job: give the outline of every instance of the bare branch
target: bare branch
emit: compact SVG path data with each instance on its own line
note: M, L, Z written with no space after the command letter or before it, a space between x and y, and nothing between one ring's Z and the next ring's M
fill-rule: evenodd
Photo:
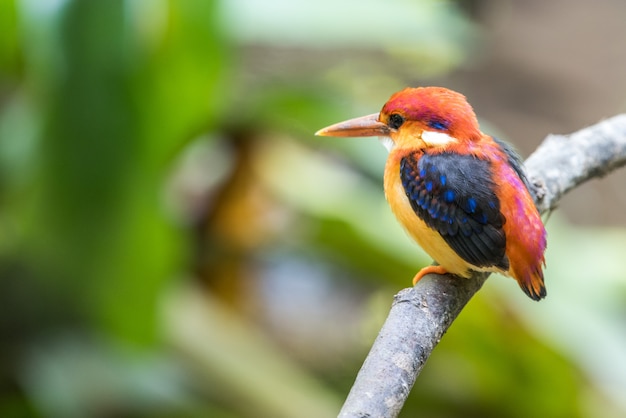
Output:
M536 202L541 213L555 207L560 198L568 191L592 178L604 176L617 168L626 165L626 114L621 114L569 135L549 135L532 155L525 162L526 171L535 185L540 187Z
M395 296L389 315L361 369L339 415L342 418L354 417L387 418L397 417L416 379L434 348L462 309L487 278L487 274L476 274L470 279L464 280L449 276L427 275L413 288L404 289ZM538 208L542 213L554 208L559 200L565 193L589 179L603 176L626 164L626 114L622 114L569 135L549 135L525 163L527 173L535 188L534 193Z

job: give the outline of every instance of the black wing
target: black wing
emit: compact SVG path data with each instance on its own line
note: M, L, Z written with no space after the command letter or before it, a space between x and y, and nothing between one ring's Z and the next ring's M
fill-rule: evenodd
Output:
M503 229L505 219L500 210L500 202L494 191L495 186L492 180L489 162L472 156L448 153L430 154L417 152L402 159L400 171L401 180L407 196L414 211L429 227L437 231L457 254L466 261L478 267L495 266L506 270L510 266L505 255L506 238Z

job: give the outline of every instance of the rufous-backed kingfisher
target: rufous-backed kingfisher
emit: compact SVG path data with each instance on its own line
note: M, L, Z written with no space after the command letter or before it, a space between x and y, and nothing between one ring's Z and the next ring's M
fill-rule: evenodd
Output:
M414 285L425 275L431 273L442 274L449 273L468 278L472 271L500 273L514 278L525 293L534 300L539 300L546 296L542 269L545 264L546 232L530 192L530 187L519 156L510 145L481 132L474 111L462 94L440 87L405 88L392 95L379 113L349 120L326 127L315 134L322 136L351 137L378 136L389 152L384 172L384 190L392 211L409 234L439 264L423 268L413 279Z

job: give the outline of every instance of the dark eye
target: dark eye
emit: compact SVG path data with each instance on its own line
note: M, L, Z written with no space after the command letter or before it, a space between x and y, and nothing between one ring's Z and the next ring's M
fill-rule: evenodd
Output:
M397 129L404 123L405 119L401 115L397 114L394 113L389 116L388 122L388 126L393 129Z
M447 130L448 128L448 123L444 121L433 119L428 122L428 126L434 129L439 130Z

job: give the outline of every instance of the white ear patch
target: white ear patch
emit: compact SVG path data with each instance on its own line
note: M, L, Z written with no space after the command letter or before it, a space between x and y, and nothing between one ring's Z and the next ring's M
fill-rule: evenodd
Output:
M379 136L378 138L382 145L386 148L388 152L391 152L395 145L394 141L389 137L387 136Z
M422 139L427 145L434 146L443 145L454 142L458 142L457 139L445 133L441 132L427 131L422 131Z

